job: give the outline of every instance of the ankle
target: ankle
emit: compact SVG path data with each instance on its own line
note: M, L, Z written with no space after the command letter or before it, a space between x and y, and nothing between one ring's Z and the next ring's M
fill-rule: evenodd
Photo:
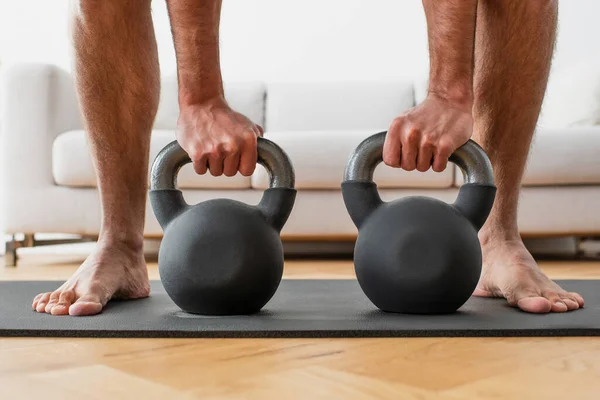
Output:
M479 231L478 235L480 242L481 246L486 246L492 244L502 242L507 242L520 241L522 240L519 232L518 227L502 227L500 228L491 226L489 227L485 226Z
M114 232L102 232L98 239L98 246L105 248L119 248L134 253L142 253L143 251L144 241L143 234L136 233Z

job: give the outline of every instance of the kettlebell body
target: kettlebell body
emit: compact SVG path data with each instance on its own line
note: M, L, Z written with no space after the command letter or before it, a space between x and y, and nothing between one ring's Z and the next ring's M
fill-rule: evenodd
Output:
M169 297L184 311L204 315L244 315L259 312L276 292L283 274L283 253L280 232L292 209L296 193L293 187L293 171L284 153L271 142L266 143L261 139L259 151L263 158L267 157L265 148L278 152L278 156L263 162L277 172L283 172L274 163L288 163L283 170L288 176L285 183L288 187L272 187L264 192L260 203L256 206L229 199L213 199L191 206L186 204L180 191L168 188L153 189L150 194L153 209L165 233L160 246L158 263L161 281ZM182 151L174 141L172 153L181 155ZM157 176L155 187L162 186ZM156 171L158 176L163 177L162 172Z
M495 194L495 187L489 184L491 166L485 165L486 158L481 158L482 151L469 145L470 151L479 154L479 180L484 173L484 184L469 182L461 189L456 202L452 205L433 198L421 196L407 197L389 202L382 202L372 178L373 170L380 161L385 132L366 140L356 149L360 160L352 159L348 166L355 172L347 171L347 178L342 185L345 204L358 230L358 235L354 252L354 262L357 279L366 296L381 310L395 313L428 314L451 313L460 308L472 294L480 278L482 257L477 233L490 211ZM459 165L471 165L458 161ZM453 158L466 155L459 153Z

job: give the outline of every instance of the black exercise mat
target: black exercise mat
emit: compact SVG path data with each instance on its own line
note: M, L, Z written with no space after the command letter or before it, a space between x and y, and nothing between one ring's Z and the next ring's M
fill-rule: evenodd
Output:
M90 317L58 317L37 313L31 309L32 299L37 293L54 290L60 282L0 282L0 336L93 337L345 337L520 336L600 336L600 281L582 280L558 281L566 290L580 292L586 300L586 308L567 313L538 315L528 314L507 306L503 299L471 298L456 314L429 316L391 314L380 311L369 302L355 280L284 280L274 297L261 313L252 316L206 317L187 314L180 311L168 297L158 281L152 282L152 296L146 299L110 303L102 314Z

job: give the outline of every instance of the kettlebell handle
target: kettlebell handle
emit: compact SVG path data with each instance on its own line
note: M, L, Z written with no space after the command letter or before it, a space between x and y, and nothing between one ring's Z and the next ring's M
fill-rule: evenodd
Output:
M277 230L281 230L291 212L295 199L295 175L292 163L287 154L275 143L267 139L258 137L257 142L257 163L263 165L269 174L269 188L264 193L257 207L270 224ZM150 197L154 212L163 230L178 215L190 207L184 200L181 192L177 187L177 177L181 168L192 161L189 156L177 141L173 141L160 151L153 163L151 173L150 184L151 188Z
M278 146L273 142L267 139L258 137L257 142L257 146L258 156L257 163L263 165L269 174L270 180L269 188L285 188L294 189L295 183L295 176L292 164L287 154ZM177 177L180 170L186 164L192 162L189 156L177 141L173 141L160 151L153 164L151 174L151 190L162 190L177 189Z
M373 181L373 176L375 169L382 161L383 148L387 132L383 131L371 136L366 139L358 145L351 155L346 167L344 181L354 181L369 182ZM494 179L492 166L490 161L483 149L474 141L470 140L455 151L449 159L460 168L463 174L465 183L469 184L494 185Z
M449 160L460 168L464 177L464 184L461 188L457 199L453 206L463 213L479 230L490 213L495 196L494 174L490 160L485 152L476 142L470 140L449 156ZM383 149L387 132L383 131L369 137L360 143L350 156L346 168L342 185L344 200L353 220L357 226L376 208L383 204L377 192L373 179L374 170L383 160Z

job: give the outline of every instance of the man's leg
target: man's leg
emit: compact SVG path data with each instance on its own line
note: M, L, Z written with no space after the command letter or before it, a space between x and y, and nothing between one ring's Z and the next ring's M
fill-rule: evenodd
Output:
M555 42L557 19L557 1L543 0L479 0L478 6L475 51L474 94L474 138L487 152L494 167L496 183L498 189L495 204L488 220L480 233L483 252L483 273L475 294L482 296L505 296L510 304L530 312L558 312L576 309L584 304L580 295L566 292L543 274L521 240L517 225L517 210L520 186L532 138L546 87Z
M77 88L98 180L98 185L102 206L102 225L97 248L66 283L53 293L42 293L34 299L33 308L40 312L56 314L87 315L98 313L111 298L139 298L149 295L149 281L143 253L143 235L147 189L150 134L158 103L160 79L157 51L151 16L150 0L112 1L80 0L74 10L73 33L76 58L75 68Z

